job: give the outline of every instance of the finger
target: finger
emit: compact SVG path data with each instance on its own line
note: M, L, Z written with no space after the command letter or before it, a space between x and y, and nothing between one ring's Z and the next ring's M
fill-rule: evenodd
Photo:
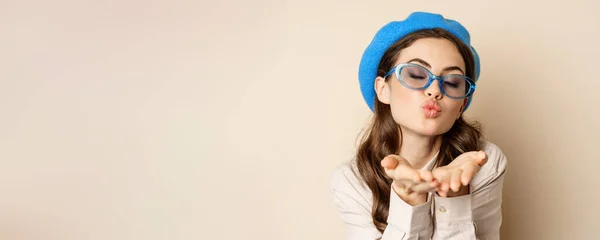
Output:
M434 179L430 182L430 186L437 188L440 186L440 182L438 180Z
M441 168L437 168L432 171L433 178L440 182L441 183L449 181L449 169L446 167L439 167Z
M421 178L419 172L411 167L408 163L400 162L400 163L396 168L396 172L399 179L406 179L411 180L416 183L421 182Z
M435 182L437 182L437 192L439 196L445 197L447 196L448 186L446 182L444 182L442 171L436 171L434 172L433 172L436 177ZM435 170L437 170L436 168Z
M381 161L381 165L383 166L386 173L389 177L398 180L405 179L409 179L415 182L420 182L421 180L420 175L412 167L409 162L405 159L397 155L388 155Z
M424 169L420 170L420 176L422 180L429 182L433 181L433 176L431 172L427 170L422 170Z
M437 193L439 196L443 197L447 197L447 192L446 191L442 191L438 190Z
M381 162L381 166L387 169L395 169L398 164L398 158L394 155L387 155Z
M475 174L479 171L480 167L478 165L472 164L467 164L463 169L462 173L461 180L462 185L467 186L471 181Z
M393 179L396 179L396 173L395 169L385 168L384 169L384 170L387 176Z
M396 179L396 172L395 170L398 164L398 158L394 155L389 155L385 157L385 158L381 160L381 165L384 169L385 172L387 176L393 179Z
M440 187L443 192L447 192L449 190L450 186L448 182L442 182Z
M476 163L480 166L482 166L487 162L488 158L487 154L485 152L481 151L479 151L477 156L477 160Z
M450 187L454 192L458 192L458 191L460 188L461 184L461 180L462 170L457 168L452 171L452 174L450 180Z
M471 151L473 152L468 152L458 157L462 157L475 161L480 166L486 163L484 162L487 162L487 154L483 151Z

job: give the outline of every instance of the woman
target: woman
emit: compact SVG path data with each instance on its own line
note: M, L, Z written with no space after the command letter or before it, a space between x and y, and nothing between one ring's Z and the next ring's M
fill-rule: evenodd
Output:
M506 168L506 158L497 146L483 140L477 125L466 122L462 116L472 100L479 73L479 57L471 46L469 33L461 24L437 14L416 12L403 21L391 22L379 30L363 55L359 69L359 79L363 96L370 108L374 111L373 120L365 132L355 158L336 170L332 179L332 191L335 203L347 228L347 239L498 239L502 219L501 208L503 179Z

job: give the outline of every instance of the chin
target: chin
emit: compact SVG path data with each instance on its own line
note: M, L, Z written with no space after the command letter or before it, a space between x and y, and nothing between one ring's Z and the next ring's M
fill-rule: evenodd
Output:
M427 136L434 136L441 135L449 131L452 126L452 125L447 126L429 122L430 123L424 123L420 126L414 129L417 129L417 131L414 131L422 135Z
M430 136L432 137L444 134L446 132L448 132L438 129L422 129L419 131L415 131L419 134L425 136Z

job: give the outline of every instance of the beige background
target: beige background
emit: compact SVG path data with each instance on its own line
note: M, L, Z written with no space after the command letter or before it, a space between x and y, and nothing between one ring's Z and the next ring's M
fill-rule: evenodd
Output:
M343 239L343 227L329 196L329 179L334 168L353 156L356 136L371 114L360 96L356 79L359 57L377 29L389 21L402 19L415 10L436 11L458 20L469 28L482 59L482 73L475 99L466 116L483 122L488 139L499 145L509 158L509 173L505 181L503 239L596 239L600 212L598 174L600 169L599 138L599 72L600 4L596 1L446 1L209 1L33 1L1 0L0 9L0 239L151 239Z

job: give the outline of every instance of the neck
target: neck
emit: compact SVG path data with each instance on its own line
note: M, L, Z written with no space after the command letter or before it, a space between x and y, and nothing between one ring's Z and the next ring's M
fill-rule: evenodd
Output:
M435 155L440 149L442 140L442 135L434 136L427 136L419 135L407 130L402 130L402 139L401 139L399 155L404 158L416 169L420 169L424 167Z

